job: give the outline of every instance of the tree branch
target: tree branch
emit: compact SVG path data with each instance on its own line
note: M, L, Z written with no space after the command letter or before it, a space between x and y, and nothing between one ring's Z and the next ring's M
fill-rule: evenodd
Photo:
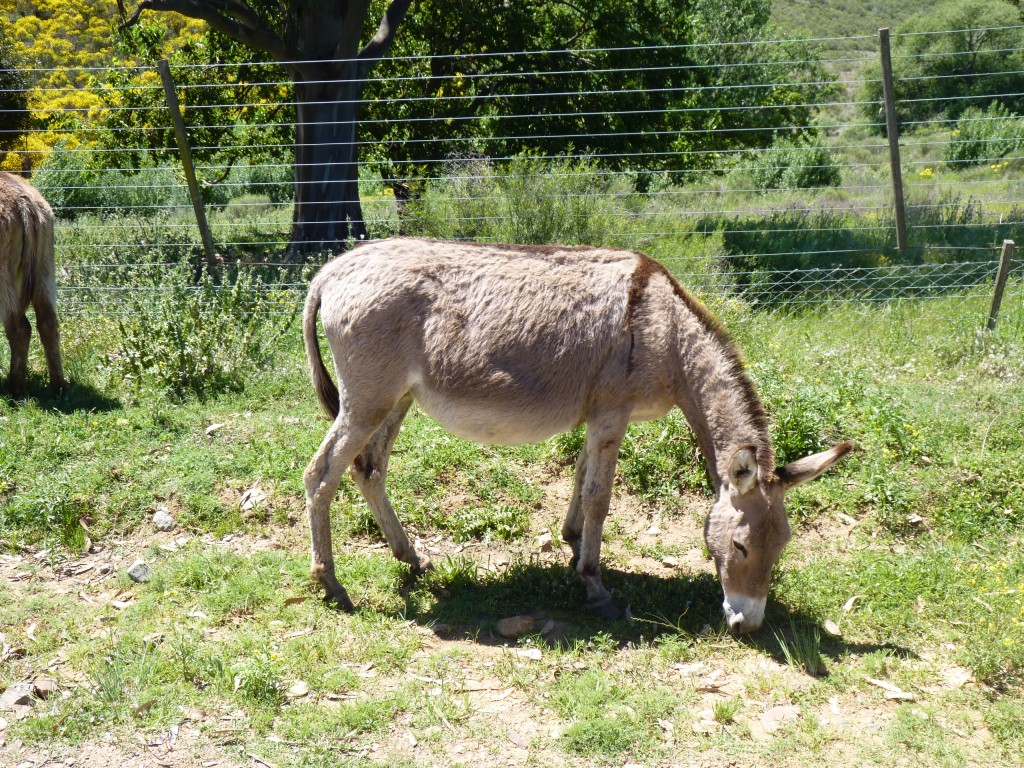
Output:
M366 74L379 59L384 56L393 43L395 34L411 4L411 0L392 0L383 17L376 33L372 39L366 43L359 55Z
M268 22L245 3L238 0L141 0L131 15L127 15L122 0L117 1L123 20L119 28L123 30L136 24L144 11L165 12L176 12L188 17L204 21L213 29L253 49L266 52L279 61L288 61L289 54L284 43Z

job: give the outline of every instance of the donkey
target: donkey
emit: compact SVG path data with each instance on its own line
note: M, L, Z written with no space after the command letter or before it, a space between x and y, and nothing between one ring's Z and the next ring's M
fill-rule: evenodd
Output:
M395 555L420 573L430 562L412 546L384 491L388 461L399 427L413 400L456 436L493 444L533 443L585 423L588 431L576 467L572 498L561 532L586 591L586 609L604 618L621 615L601 581L599 557L603 524L608 511L619 447L629 422L658 418L680 406L704 454L717 497L705 524L705 539L724 589L724 612L730 630L738 634L755 630L762 624L772 568L791 535L783 503L783 491L816 477L852 449L848 442L776 469L766 415L735 347L707 310L657 262L637 252L580 247L487 245L400 238L364 243L324 266L311 282L304 310L303 334L317 398L334 421L304 474L312 547L312 573L326 590L327 599L350 611L354 606L335 574L328 510L348 467ZM323 361L316 331L319 314L339 378L336 387Z
M59 332L56 308L56 287L54 257L54 218L51 208L42 196L21 177L0 172L0 314L10 346L10 367L7 386L14 395L22 394L25 390L31 327L26 314L29 304L34 308L37 327L46 357L51 389L57 393L66 387L59 344Z

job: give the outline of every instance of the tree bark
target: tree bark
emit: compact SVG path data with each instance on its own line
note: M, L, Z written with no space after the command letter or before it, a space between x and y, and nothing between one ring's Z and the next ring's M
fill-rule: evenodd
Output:
M296 81L295 89L297 109L295 180L296 191L290 250L294 255L306 255L324 251L335 252L345 247L346 242L366 238L366 227L362 215L358 189L358 155L357 134L359 98L362 91L361 83L349 78L333 79L323 76L312 82Z

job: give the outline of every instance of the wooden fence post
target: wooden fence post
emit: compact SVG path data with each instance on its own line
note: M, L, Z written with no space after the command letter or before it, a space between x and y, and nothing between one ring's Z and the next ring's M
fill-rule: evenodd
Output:
M886 124L894 198L897 240L897 249L903 253L908 247L907 237L906 218L899 144L899 130L895 105L894 88L890 44L890 30L882 27L879 31L879 37Z
M212 268L216 262L215 252L211 233L206 219L195 171L175 88L167 59L157 61L157 67L162 80L185 175L205 254L208 268Z
M1004 240L995 282L991 305L986 328L991 331L995 328L1004 290L1006 285L1015 248L1015 243L1011 240Z

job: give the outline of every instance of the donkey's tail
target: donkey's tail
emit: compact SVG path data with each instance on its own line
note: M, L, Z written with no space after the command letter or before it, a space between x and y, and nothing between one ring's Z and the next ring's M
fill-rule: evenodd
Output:
M340 410L339 391L323 361L317 333L317 319L321 304L321 291L320 282L313 280L305 304L303 316L303 332L305 347L310 366L311 379L320 403L332 420L338 416Z

